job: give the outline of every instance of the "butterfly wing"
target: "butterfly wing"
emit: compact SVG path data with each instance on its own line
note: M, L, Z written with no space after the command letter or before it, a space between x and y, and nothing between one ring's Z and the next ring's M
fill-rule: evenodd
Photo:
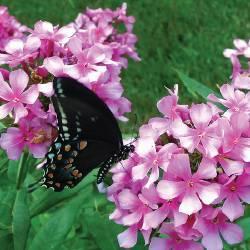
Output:
M58 118L58 125L60 134L62 138L66 139L81 138L108 142L118 149L123 145L121 132L116 119L105 103L93 92L86 87L75 80L70 78L55 78L54 83L55 95L52 99Z
M43 168L45 169L44 178L44 184L48 187L53 187L55 191L61 191L66 186L73 187L79 183L83 177L87 175L92 170L97 167L111 157L115 153L119 151L123 145L121 133L117 122L114 116L107 106L97 95L87 88L71 78L55 78L54 83L55 95L52 100L57 115L59 135L47 154Z

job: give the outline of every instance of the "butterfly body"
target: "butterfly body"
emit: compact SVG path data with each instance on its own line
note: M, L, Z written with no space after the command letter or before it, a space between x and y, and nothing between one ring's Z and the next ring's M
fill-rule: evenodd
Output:
M95 168L100 167L97 179L97 183L101 182L106 174L113 164L127 158L129 153L134 150L134 145L123 145L122 136L117 122L113 114L104 102L90 90L76 81L70 78L55 78L54 83L55 95L52 99L53 105L57 114L58 124L58 137L52 144L48 152L42 165L44 172L43 180L42 184L48 188L52 188L56 191L61 191L66 187L72 188L78 184L83 178Z

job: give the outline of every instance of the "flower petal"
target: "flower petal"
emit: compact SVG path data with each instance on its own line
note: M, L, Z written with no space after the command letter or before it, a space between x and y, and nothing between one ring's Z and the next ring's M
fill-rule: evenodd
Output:
M0 108L0 119L4 119L12 110L15 105L14 106L13 102L9 102L9 103L1 105Z
M204 204L208 205L210 204L218 198L220 194L220 185L219 185L216 183L211 183L213 184L205 185L200 185L198 191L197 191L200 198Z
M27 86L29 81L29 78L27 74L23 70L19 69L11 72L10 71L9 80L10 84L13 91L14 95L19 96L24 90Z
M54 94L53 83L51 82L47 82L49 83L37 84L38 88L38 91L44 94L45 96L50 97Z
M183 182L178 182L172 181L162 180L158 183L157 188L157 192L158 192L160 197L167 200L172 199L178 196L184 192L185 188L183 184Z
M196 128L203 127L207 127L212 118L212 113L211 109L208 105L204 104L195 104L197 105L192 105L192 107L190 109L190 115L191 119L194 124Z
M240 243L243 239L243 231L240 226L239 226L235 224L229 223L225 223L220 229L220 231L223 237L227 243L231 244L235 244Z
M189 193L186 193L182 200L182 201L179 208L179 212L186 213L184 214L190 215L199 211L202 207L202 205L198 197L195 193L191 192L187 192Z
M121 233L117 236L120 247L126 248L130 248L132 247L136 244L137 240L137 231L135 227L131 227Z
M36 85L32 85L29 89L24 92L23 93L21 96L20 100L24 103L29 104L31 104L35 103L39 95L39 93Z
M20 39L11 39L7 44L5 47L5 51L9 54L21 53L23 52L24 44L22 40Z
M222 212L231 220L229 221L234 221L236 219L240 217L244 214L244 209L237 195L231 195L225 200L222 208Z

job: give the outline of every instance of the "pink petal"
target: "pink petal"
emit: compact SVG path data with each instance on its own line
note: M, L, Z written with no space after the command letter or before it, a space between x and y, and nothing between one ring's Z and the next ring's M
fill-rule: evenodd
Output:
M44 21L39 21L35 23L34 27L34 31L38 33L50 35L52 34L54 29L53 30L53 26L50 22Z
M32 153L35 158L44 158L45 155L48 151L48 147L44 144L31 144L27 147L29 147L29 151Z
M199 166L198 171L193 175L197 178L202 179L211 179L216 177L217 176L216 167L216 163L213 161L207 158L204 158L204 156Z
M55 35L55 40L59 42L64 44L65 43L69 40L69 37L74 36L72 35L76 32L75 28L72 27L74 26L66 25L68 26L64 26L57 31Z
M171 162L169 167L169 171L175 176L179 177L184 180L190 179L192 175L191 172L189 157L187 154L175 154Z
M134 246L136 244L137 240L137 231L135 227L131 227L129 228L123 232L118 235L118 240L120 247L126 248L130 248Z
M24 52L28 53L32 53L38 50L41 45L41 42L39 38L37 37L29 36L31 37L28 37L26 42L24 46Z
M227 243L231 244L235 244L240 243L243 239L243 230L238 225L230 223L225 223L220 229L220 231L223 237Z
M202 239L202 243L206 248L208 250L222 250L223 248L223 244L221 239L219 233L215 231L216 232L209 232L208 234L204 235Z
M219 158L218 160L226 174L229 176L233 175L234 174L238 175L242 174L244 165L244 163L240 161L237 161L225 158Z
M2 74L0 74L0 98L5 99L3 100L9 101L13 99L13 93L8 83L4 81Z
M21 52L23 52L24 44L22 40L20 39L13 39L9 41L5 47L5 51L9 54L23 53Z
M221 93L224 98L229 100L232 101L235 99L235 95L233 86L232 86L228 84L223 84L225 85L222 85L220 89Z
M81 66L81 65L76 64L74 65L65 65L63 69L63 72L69 76L75 79L80 79L82 75L82 73L83 75L85 71Z
M127 215L123 216L122 221L123 225L127 226L131 226L139 222L142 217L142 212L137 210L137 211L134 212Z
M230 195L225 201L222 208L222 212L231 220L229 221L234 221L236 219L240 217L244 214L244 209L237 195Z
M75 37L74 37L70 39L67 45L68 45L68 47L73 54L76 55L80 54L82 51L83 44L81 40L79 38Z
M185 187L183 184L183 182L178 182L172 181L162 180L158 183L157 188L157 192L158 192L160 197L164 199L169 200L174 198L178 196L184 192L185 188Z
M45 96L50 97L54 94L53 83L51 82L47 82L49 83L37 84L38 88L38 91L44 94Z
M217 184L215 183L213 183L209 185L200 185L198 191L197 191L200 198L204 204L208 205L210 204L218 198L220 194L220 186Z
M151 170L150 176L148 181L146 185L144 186L147 188L149 188L152 184L153 183L158 180L159 176L159 170L158 166L154 166Z
M14 107L15 119L15 121L13 122L17 123L21 118L25 117L28 113L27 109L26 109L22 103L16 103Z
M150 170L150 166L145 163L137 165L132 168L132 178L134 181L139 180L141 180L146 177L149 170Z
M188 219L188 215L175 210L173 211L174 219L174 226L177 227L182 225L186 223Z
M149 249L150 250L167 250L171 248L168 248L167 239L161 238L153 237L150 244Z
M186 213L184 214L190 215L199 211L202 207L202 205L198 197L195 193L191 192L187 192L189 193L186 193L182 200L182 201L179 208L179 212Z
M34 104L37 99L39 95L39 93L36 85L32 85L29 89L24 92L23 93L20 98L20 99L23 103L30 104Z
M139 138L136 142L136 147L135 151L138 155L142 157L146 157L150 152L156 152L155 145L155 143L153 139L149 137L145 138Z
M9 102L9 103L1 105L0 108L0 119L4 119L12 110L14 107L15 106L13 102Z
M142 229L147 230L151 228L156 228L167 218L169 213L169 209L168 206L164 206L154 211L147 213L144 217L144 221Z
M244 49L248 47L248 45L246 41L242 39L235 39L233 42L235 47L240 50Z
M24 90L27 86L29 81L29 78L27 74L23 70L19 69L11 72L10 71L9 80L10 84L12 88L14 95L19 96Z
M194 124L196 128L203 127L209 126L208 125L212 118L212 114L211 110L209 106L205 104L195 104L197 105L192 105L192 107L190 109L190 115L191 119Z
M137 196L128 189L123 189L118 195L117 197L119 204L122 209L133 209L137 208L140 203L140 202Z
M62 59L56 56L48 58L47 59L46 57L43 64L46 69L52 74L57 77L63 76L64 74L63 69L64 71L64 64Z
M88 48L88 53L87 58L88 56L88 62L91 64L96 64L102 62L105 58L105 54L102 49L97 46L93 45L95 46L92 46L89 50Z
M216 156L217 154L218 156L218 149L221 143L221 139L213 137L208 137L208 136L201 140L201 141L207 157L210 158L212 158Z
M242 201L243 201L249 204L250 202L250 186L246 187L239 187L238 192L238 194Z

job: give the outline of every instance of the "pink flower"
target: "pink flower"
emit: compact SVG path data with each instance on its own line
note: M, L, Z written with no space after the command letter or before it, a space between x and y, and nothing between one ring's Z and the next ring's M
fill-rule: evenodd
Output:
M202 207L201 201L208 206L210 204L218 198L220 193L220 187L218 184L205 181L216 177L216 172L215 167L208 159L203 159L196 173L192 175L190 167L189 159L188 155L184 154L176 154L173 159L170 166L169 170L172 176L169 180L162 180L158 183L157 190L161 198L168 200L178 197L180 198L181 202L179 209L179 213L180 212L190 215L199 211Z
M39 94L36 86L34 85L25 91L24 91L28 84L29 78L27 74L22 70L21 69L10 72L9 78L10 86L3 78L0 74L0 98L9 103L3 104L0 108L0 119L4 118L14 109L15 118L15 122L18 122L20 118L24 117L28 114L27 110L23 104L34 104L37 99Z
M204 151L206 156L210 158L215 157L218 153L218 149L221 144L221 139L220 139L217 131L218 127L217 121L213 122L212 120L213 114L211 109L208 105L204 104L197 104L192 106L190 109L190 117L193 124L194 128L188 126L179 119L175 120L172 124L172 132L174 137L180 140L181 145L185 148L191 153L196 149L202 152Z
M243 137L244 132L246 132L249 127L249 118L243 113L236 113L231 116L230 122L226 119L222 119L220 120L220 124L223 135L223 144L222 146L223 152L233 159L248 162L250 161L250 138L247 138Z
M224 99L216 97L214 94L210 94L208 97L210 100L220 103L229 109L224 113L224 116L229 118L233 113L241 112L249 114L250 112L250 97L249 93L245 94L245 93L239 90L235 90L233 86L228 84L225 84L221 86L220 91Z
M33 59L37 57L38 53L38 50L41 44L40 39L36 37L28 37L26 41L24 42L23 40L19 39L13 39L8 42L5 47L4 50L7 54L0 53L0 64L8 64L12 67L18 66L20 63L28 61L29 59Z
M159 178L159 168L161 168L165 171L167 171L167 169L173 154L179 151L178 147L175 144L171 143L165 145L158 150L157 149L155 145L154 140L151 138L140 138L137 142L136 149L137 150L135 150L138 155L142 159L140 163L132 169L132 176L133 180L137 180L144 179L147 175L150 170L151 170L150 176L147 184L146 187L148 187Z
M32 115L27 116L27 117L20 119L18 128L14 127L8 128L7 133L2 134L0 140L0 146L5 150L7 154L9 159L13 160L17 160L26 146L35 158L43 158L47 152L48 147L54 138L54 131L52 127L43 120Z
M198 218L194 226L194 228L201 232L203 234L202 243L206 248L208 250L223 250L223 244L221 239L221 235L228 244L237 244L243 240L243 231L238 225L230 223L225 215L221 211L219 208L214 209L210 207L205 208L201 214Z
M244 215L244 208L241 202L241 201L245 202L249 204L250 202L250 176L246 174L242 174L242 175L237 177L235 176L228 178L227 177L228 181L222 186L220 198L225 200L222 207L222 212L232 221Z
M175 89L173 93L170 89L169 91L171 95L164 97L159 101L158 100L157 106L158 110L166 117L172 120L174 120L177 118L184 118L188 113L188 105L179 105L178 102L178 85L175 85Z
M149 249L150 250L196 250L200 250L204 249L200 243L194 241L193 238L188 238L184 236L184 237L180 234L175 231L175 228L173 224L168 223L164 223L160 229L160 233L168 236L168 238L161 238L153 237L150 244Z
M20 38L24 36L23 32L26 31L27 28L26 27L21 25L16 19L15 17L11 16L10 15L8 12L8 8L5 6L0 6L0 50L3 50L7 42L11 39L16 38Z

